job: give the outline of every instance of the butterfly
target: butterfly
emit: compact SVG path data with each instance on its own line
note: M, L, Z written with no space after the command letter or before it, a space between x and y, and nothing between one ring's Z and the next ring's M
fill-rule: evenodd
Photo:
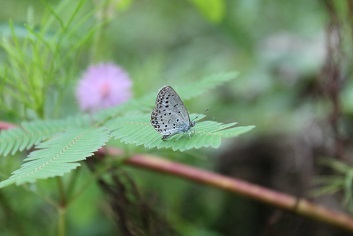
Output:
M168 86L163 86L159 91L156 100L155 107L151 113L151 124L157 132L163 135L162 140L165 140L170 137L179 133L184 133L188 132L189 136L191 128L195 126L195 121L190 120L189 114L184 105L180 97L172 87Z

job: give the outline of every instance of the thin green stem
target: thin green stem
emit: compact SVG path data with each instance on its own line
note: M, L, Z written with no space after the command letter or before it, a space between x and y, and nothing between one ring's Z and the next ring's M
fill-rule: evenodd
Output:
M103 38L104 32L105 27L103 26L98 28L97 29L94 36L90 53L90 62L92 63L97 60L98 57L99 47L103 44L101 43ZM103 23L107 21L105 12L107 11L107 8L109 8L109 4L110 0L106 1L101 4L97 4L95 7L97 8L97 12L96 16L97 20L97 25L101 25L101 23Z
M58 236L65 236L66 234L66 226L65 222L66 216L66 208L64 207L59 207L58 210Z
M71 195L72 195L72 193L75 188L79 174L81 173L81 168L77 169L79 170L74 171L71 175L68 185L67 190L67 195L69 199ZM67 200L69 201L71 200Z
M128 157L124 155L124 157L121 157L117 160L119 161L115 161L112 163L105 163L104 161L104 165L97 167L91 176L82 186L68 201L67 199L67 206L71 204L73 202L84 192L85 192L92 183L95 183L94 179L95 180L101 176L105 173L111 168L112 168L112 165L119 165L123 164Z
M29 185L24 185L24 189L25 189L30 192L33 193L44 201L51 205L52 206L56 208L58 208L59 207L57 203L53 200L47 197L43 194L39 192L31 190L28 186Z
M59 197L58 212L58 236L64 236L65 234L66 228L65 230L66 211L67 206L66 199L63 182L61 177L56 177L59 193L60 199Z
M89 186L95 182L94 180L96 179L108 170L112 166L104 166L100 168L97 168L95 172L89 178L76 193L74 193L72 197L67 201L67 205L69 205L75 201L81 194L87 190Z
M60 206L65 207L66 205L66 198L63 184L62 179L61 177L56 177L57 185L58 185L59 197L60 195L59 204Z
M96 60L97 56L98 48L99 47L102 36L102 29L100 28L98 28L95 33L95 38L94 36L93 41L90 52L90 63L92 63Z

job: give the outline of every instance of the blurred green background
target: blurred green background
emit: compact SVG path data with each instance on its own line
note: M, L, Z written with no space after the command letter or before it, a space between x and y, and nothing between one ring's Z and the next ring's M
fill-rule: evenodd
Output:
M76 114L78 107L74 95L74 90L82 72L92 63L113 61L125 69L132 79L134 96L138 97L168 84L173 85L196 80L212 73L235 71L241 72L237 79L213 90L208 94L185 103L191 113L202 113L208 108L207 118L225 123L236 121L241 125L255 125L256 129L241 137L224 143L219 150L206 149L184 153L127 147L132 152L148 152L167 157L173 160L240 178L298 196L312 197L313 180L325 170L318 162L321 157L337 158L337 140L349 140L353 107L351 73L351 42L348 4L344 1L299 1L219 0L202 1L194 0L170 1L125 0L120 2L111 0L105 16L110 20L79 53L70 80L70 86L65 88L68 95L60 113L61 117ZM148 214L157 215L153 220L161 222L154 234L137 231L136 235L202 235L210 236L233 235L336 235L342 235L327 227L273 209L247 199L165 175L137 169L122 167L121 171L131 178L140 194L140 201L149 203ZM0 235L56 235L56 212L45 201L34 194L35 190L21 187L11 187L1 190ZM120 231L106 193L96 184L92 184L68 210L68 235L125 235ZM16 27L16 35L21 34L21 29L28 20L38 25L46 6L40 0L0 0L0 34L11 35L8 25L10 19ZM332 122L334 104L326 87L330 82L329 71L325 70L331 61L337 62L334 66L339 72L337 95L341 110L338 124ZM340 54L333 56L328 43L330 24L333 17L330 5L335 7L340 29ZM45 180L38 183L43 195L56 196L55 180ZM348 210L347 205L341 205L340 198L315 198L337 209ZM86 1L82 11L82 16L92 11L99 17L99 12L94 10L101 1ZM142 216L138 205L125 207L133 220ZM84 165L79 171L79 183L84 184L91 172ZM4 112L2 120L16 123L20 121L18 117ZM12 170L19 164L1 159L1 165ZM95 21L94 17L78 30L76 37L90 28L89 24ZM8 56L0 50L0 63L6 62ZM342 149L351 147L347 143L341 142ZM53 6L60 1L45 1Z

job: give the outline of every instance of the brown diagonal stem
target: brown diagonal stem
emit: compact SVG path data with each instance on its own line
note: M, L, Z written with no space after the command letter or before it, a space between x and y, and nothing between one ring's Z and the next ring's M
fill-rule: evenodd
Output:
M160 158L146 155L135 155L125 161L126 164L136 167L139 167L177 176L183 178L211 186L231 192L235 194L239 194L244 196L294 213L300 215L326 223L353 232L353 218L346 214L331 210L323 206L311 202L305 199L295 197L290 195L275 191L253 184L237 179L224 176L214 173L185 165ZM114 155L117 150L109 148L105 150L107 154Z

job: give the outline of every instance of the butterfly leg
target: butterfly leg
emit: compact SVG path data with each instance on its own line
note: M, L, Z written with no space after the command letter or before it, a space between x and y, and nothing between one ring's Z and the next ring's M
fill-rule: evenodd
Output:
M193 128L189 130L188 133L190 140L191 138L191 134L194 134L195 132L195 130Z
M163 135L162 140L164 141L168 138L175 135L176 134L178 133L168 133L170 134Z
M180 132L174 132L176 133L171 133L164 135L163 134L162 140L165 141L166 139L176 135L180 134ZM176 137L178 138L173 141L178 141L182 136L183 135L179 135L179 137Z

